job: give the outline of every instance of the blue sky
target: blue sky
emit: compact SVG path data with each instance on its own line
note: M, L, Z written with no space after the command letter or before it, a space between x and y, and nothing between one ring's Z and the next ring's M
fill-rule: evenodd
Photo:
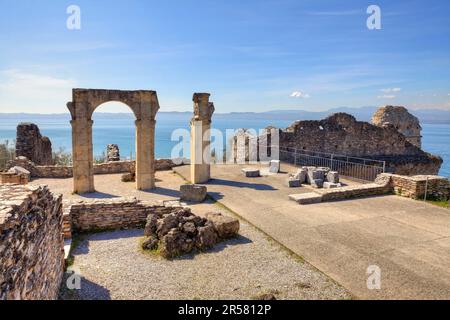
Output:
M338 0L257 0L214 0L202 1L186 0L144 1L130 0L62 1L0 0L0 112L28 112L57 113L66 112L65 103L71 99L71 87L157 90L162 111L191 111L192 92L210 92L218 112L288 109L321 110L342 106L356 107L392 104L416 108L450 108L450 1L434 0L382 1ZM381 8L381 30L370 30L366 27L367 7L373 3ZM81 8L81 30L70 30L66 28L67 8L72 3ZM126 107L113 105L103 111L127 111Z

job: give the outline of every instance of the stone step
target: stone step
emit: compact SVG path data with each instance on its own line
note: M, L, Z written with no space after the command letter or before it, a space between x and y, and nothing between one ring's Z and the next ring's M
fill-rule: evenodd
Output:
M321 203L322 201L322 196L316 193L303 193L301 194L295 194L289 195L289 199L298 203L302 205L309 204Z

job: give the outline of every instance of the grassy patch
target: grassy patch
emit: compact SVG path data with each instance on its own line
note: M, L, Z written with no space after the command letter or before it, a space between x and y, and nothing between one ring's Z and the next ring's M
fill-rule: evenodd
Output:
M448 199L447 201L431 200L430 200L425 201L427 202L434 205L445 208L449 209L449 203Z

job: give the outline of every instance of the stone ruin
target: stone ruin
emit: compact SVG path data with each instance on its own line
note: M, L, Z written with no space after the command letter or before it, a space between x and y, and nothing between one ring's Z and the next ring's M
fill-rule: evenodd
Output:
M313 120L297 121L285 129L277 129L279 134L279 146L281 150L285 148L318 152L377 160L386 162L386 171L402 175L410 175L425 174L434 175L438 174L443 161L441 157L427 153L420 148L420 125L415 117L409 114L405 108L395 107L383 107L375 114L374 119L377 124L383 119L389 120L381 125L376 125L366 122L358 121L351 115L344 113L336 113L320 121ZM247 137L246 140L257 139L257 149L263 147L270 148L270 142L265 142L266 136ZM238 154L248 156L249 151L238 149L235 142L233 146L234 161L238 163ZM294 156L280 153L280 161L294 162ZM233 141L237 141L238 135L247 135L245 130L237 135ZM403 125L399 119L406 119ZM270 132L275 130L270 126ZM248 148L246 143L244 149Z
M317 189L323 188L328 189L338 188L342 186L340 180L339 174L337 171L333 171L329 168L325 167L304 166L300 169L294 174L289 177L288 183L288 187L293 188L302 186L302 184L308 184Z
M224 216L219 213L208 213L205 218L200 217L192 213L189 208L181 208L174 212L168 213L155 212L148 215L144 232L145 238L142 244L143 249L148 250L158 250L163 257L168 258L172 258L189 253L195 250L203 251L211 248L222 240L235 237L239 230L239 220Z
M53 165L52 152L52 146L49 138L41 135L40 131L37 125L32 123L21 123L17 126L16 145L16 155L17 157L21 156L25 157L31 161L38 165Z
M107 147L106 162L109 162L120 161L120 155L119 146L116 144L108 144Z
M408 112L406 108L402 106L386 106L378 109L374 114L372 118L372 124L382 127L393 126L397 131L401 133L405 136L407 141L419 148L422 146L421 141L421 131L422 129L418 118Z

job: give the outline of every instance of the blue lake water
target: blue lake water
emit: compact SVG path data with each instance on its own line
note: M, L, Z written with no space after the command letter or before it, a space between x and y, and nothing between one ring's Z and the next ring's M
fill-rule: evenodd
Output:
M95 113L93 118L94 122L93 133L94 155L99 157L105 150L107 144L114 143L119 145L121 156L125 158L135 157L134 137L135 133L133 116L127 114L115 115ZM19 122L32 122L38 125L42 134L47 136L51 139L54 151L62 147L66 151L71 151L71 129L69 115L41 115L30 118L30 115L5 116L0 114L0 141L15 139L16 127ZM170 157L173 147L180 143L180 136L173 137L176 141L172 141L172 134L175 129L189 129L189 114L182 113L178 114L158 114L155 137L155 154L157 158ZM423 150L442 157L444 161L440 174L444 176L450 177L450 124L423 124ZM221 131L225 137L225 129L251 128L258 130L271 125L284 128L291 124L293 120L262 120L240 119L238 114L231 118L224 118L218 117L213 119L213 128ZM189 156L188 146L183 154L177 156ZM185 141L187 146L190 141Z

